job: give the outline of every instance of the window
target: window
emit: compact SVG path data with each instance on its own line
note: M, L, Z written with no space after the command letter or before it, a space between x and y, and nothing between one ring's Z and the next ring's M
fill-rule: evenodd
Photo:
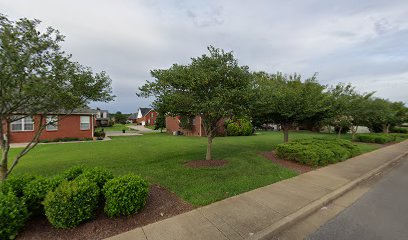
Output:
M150 125L151 121L152 120L148 119L148 125Z
M49 131L54 131L58 130L58 116L47 116L46 121L46 130Z
M80 130L89 130L90 128L90 117L88 116L80 116Z
M192 125L196 125L196 118L194 118L196 117L192 118Z
M34 122L32 117L26 117L19 120L15 121L11 123L11 131L33 131L34 129Z
M151 113L151 118L155 117L154 116L154 113L152 111Z
M103 112L102 116L104 117L102 118L107 118L107 112Z

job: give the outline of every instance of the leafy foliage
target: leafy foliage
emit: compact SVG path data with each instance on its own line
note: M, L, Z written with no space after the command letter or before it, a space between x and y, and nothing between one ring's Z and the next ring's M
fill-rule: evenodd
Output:
M182 65L174 64L170 69L160 69L150 71L154 81L149 81L143 86L139 90L138 96L148 97L153 95L156 99L153 104L155 109L159 109L173 116L201 116L204 129L208 139L206 159L211 159L211 143L216 134L217 128L217 124L222 118L243 115L247 110L247 106L250 101L250 85L251 75L248 70L248 66L239 66L237 61L231 52L226 52L211 46L208 47L209 55L202 55L201 57L193 58L190 64L186 65Z
M288 142L288 130L296 124L300 124L312 118L315 118L319 115L324 115L329 108L329 96L324 92L325 86L318 84L316 75L301 82L301 76L297 74L289 75L285 75L279 72L275 74L259 73L255 74L254 95L258 96L254 105L254 109L258 112L256 117L281 125L284 131L284 141Z
M90 101L109 101L113 100L111 85L111 78L104 72L94 74L91 69L71 60L71 56L60 49L64 38L57 30L50 27L43 31L39 30L40 20L31 20L24 18L17 21L11 21L5 16L0 14L0 40L1 44L0 53L0 87L1 91L0 100L0 122L7 124L27 116L40 115L33 139L15 158L10 168L8 168L8 157L10 132L0 127L0 136L7 136L0 147L3 152L0 164L0 180L5 179L17 164L20 158L29 152L37 143L41 132L45 129L45 115L50 112L68 114L76 109L86 107ZM17 111L19 115L15 115Z
M128 215L133 214L142 209L146 202L148 194L148 186L146 182L140 177L136 175L129 174L124 176L114 178L106 183L103 189L103 193L105 197L106 201L104 211L109 217L113 217L123 215Z
M251 123L248 119L242 118L241 119L231 120L230 120L225 123L226 125L227 136L248 136L253 134L253 127Z
M10 177L5 181L1 183L0 184L0 192L7 194L11 192L16 196L20 198L23 197L24 193L24 189L27 184L36 179L36 177L32 175L29 175L25 174L27 175L15 176Z
M356 140L360 142L373 143L377 143L382 144L394 141L396 140L396 137L390 134L357 134L356 136Z
M304 139L302 140L296 140L289 143L281 144L277 145L276 152L279 158L291 160L299 162L306 165L315 166L326 166L324 165L335 163L339 161L343 161L360 153L360 151L358 147L347 140L338 139L336 140L312 139Z
M0 192L0 239L6 240L7 239L14 239L17 235L19 231L24 225L28 217L28 212L23 200L17 197L11 192L5 194Z
M23 191L24 195L23 199L28 208L29 212L35 215L42 214L43 212L43 208L42 204L41 204L48 192L54 190L58 186L60 182L57 178L53 178L37 177L36 179L30 182L25 186Z
M87 220L91 219L93 217L98 206L100 191L96 184L86 178L79 178L72 181L63 181L55 190L48 193L45 198L44 205L45 214L50 223L55 227L60 228L72 228Z
M96 183L101 191L106 182L110 180L114 177L112 173L108 170L104 168L96 167L93 168L84 170L82 174L80 177L86 178L95 183Z

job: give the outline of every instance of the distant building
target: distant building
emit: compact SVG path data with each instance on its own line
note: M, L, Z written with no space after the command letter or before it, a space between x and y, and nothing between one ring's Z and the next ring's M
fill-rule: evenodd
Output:
M109 126L109 114L108 110L103 110L97 109L96 118L96 127L105 127Z
M93 137L96 119L97 110L89 109L79 109L69 114L61 113L50 113L44 116L43 120L43 124L48 124L42 132L40 136L39 140L53 140L63 138L76 138L81 139ZM21 143L30 142L33 138L40 125L41 115L33 115L15 121L9 124L3 123L2 126L4 131L10 130L9 139L10 143ZM16 114L17 117L20 114Z
M183 135L192 136L206 136L206 135L205 131L202 125L202 117L200 116L195 116L195 117L191 119L191 129L184 129L180 127L180 117L178 116L174 117L170 116L166 116L166 132L169 133L174 134L177 132ZM225 134L225 128L224 124L225 120L223 119L217 123L218 129L216 134L224 136Z
M145 125L150 126L154 126L155 124L158 113L153 109L151 108L139 108L137 113L132 114L128 119L134 123L145 126Z

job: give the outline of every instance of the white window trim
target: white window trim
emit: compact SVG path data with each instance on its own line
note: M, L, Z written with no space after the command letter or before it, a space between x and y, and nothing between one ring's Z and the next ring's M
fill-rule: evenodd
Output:
M90 130L91 128L91 116L85 115L81 116L80 117L80 130L87 131L85 130ZM82 120L85 116L86 117L88 118L88 122L82 122ZM82 125L83 124L88 124L88 127L87 128L83 128Z
M46 131L58 131L58 116L47 116L46 119ZM54 122L53 124L49 124L49 122ZM50 129L49 127L53 126L51 127L54 127Z
M17 123L16 124L15 121L10 123L10 131L13 132L30 132L35 130L35 126L34 119L33 117L30 117L32 120L33 129L29 129L27 130L25 129L26 119L28 117L24 117L26 118L23 118L17 121L21 121L21 123L18 123L19 124L21 124L21 130L13 130L12 125L17 125Z

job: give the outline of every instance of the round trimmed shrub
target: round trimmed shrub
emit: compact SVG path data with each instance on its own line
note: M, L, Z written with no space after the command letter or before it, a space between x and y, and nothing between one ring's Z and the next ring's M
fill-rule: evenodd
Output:
M7 178L4 182L0 183L0 192L7 194L10 192L14 193L14 195L18 197L22 197L24 193L23 192L24 187L29 183L34 180L36 179L36 177L32 175L22 175L18 176L12 176Z
M59 184L59 180L58 182L55 178L51 178L39 177L36 180L32 181L26 185L23 191L24 196L23 199L25 202L30 213L34 214L35 215L43 213L43 207L42 202L45 198L48 192L54 190Z
M14 239L20 230L24 225L28 217L28 212L23 200L17 197L11 192L6 194L0 193L0 239L6 240L7 239Z
M59 228L71 228L76 226L83 222L92 218L98 206L98 202L100 193L98 186L93 182L85 178L79 178L72 181L64 181L53 191L52 191L47 194L43 203L46 217L53 226Z
M86 172L86 168L82 166L74 166L76 167L72 167L62 173L62 177L67 180L70 181L74 180L76 178L81 175L85 170Z
M84 177L96 183L99 188L102 189L106 182L109 180L113 179L114 176L113 175L110 171L104 168L96 167L94 168L85 170L80 177Z
M104 211L109 217L113 217L123 215L128 215L133 214L137 212L144 207L147 199L148 193L148 184L139 176L131 174L123 176L114 178L106 183L103 189L103 193L106 200Z
M228 136L248 136L253 134L253 127L250 121L246 119L238 119L234 121L232 120L230 120L226 122L226 131Z

